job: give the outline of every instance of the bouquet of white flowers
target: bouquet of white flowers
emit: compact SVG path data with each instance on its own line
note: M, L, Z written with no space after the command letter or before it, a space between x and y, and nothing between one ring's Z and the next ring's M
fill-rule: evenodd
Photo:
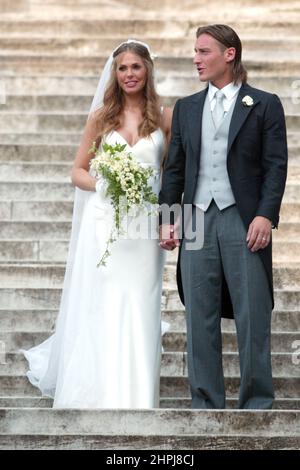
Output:
M105 143L97 150L95 142L90 150L91 153L95 153L95 157L90 162L90 167L96 174L96 178L102 179L106 184L106 196L109 197L114 210L114 226L107 242L106 249L97 266L105 266L106 259L110 254L108 248L111 243L115 241L117 236L121 230L122 214L127 214L132 207L143 209L146 203L157 204L158 200L148 183L149 178L153 176L154 170L149 167L145 168L138 162L134 158L130 152L125 151L126 145L117 144L112 146Z

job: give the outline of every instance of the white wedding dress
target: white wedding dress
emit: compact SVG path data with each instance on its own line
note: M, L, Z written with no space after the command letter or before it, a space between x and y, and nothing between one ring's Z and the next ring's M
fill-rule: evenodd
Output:
M28 377L31 383L40 388L42 394L54 398L53 408L159 408L159 398L162 324L160 315L164 253L158 245L158 239L119 239L109 247L111 254L107 259L106 266L97 268L101 255L104 251L112 222L112 207L108 198L97 193L84 191L85 197L77 238L70 241L68 261L59 313L54 334L43 343L27 351L22 351L29 363ZM159 175L164 147L163 131L158 129L147 138L142 138L132 147L127 144L127 148L141 164L155 168L156 175L151 182L153 190L158 195L160 183ZM114 131L104 138L110 145L127 143L118 132ZM72 260L69 255L73 249ZM142 215L144 219L150 216Z

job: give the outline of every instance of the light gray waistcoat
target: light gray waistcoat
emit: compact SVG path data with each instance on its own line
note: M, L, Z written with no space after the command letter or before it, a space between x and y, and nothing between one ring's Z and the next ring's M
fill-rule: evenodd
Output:
M216 128L212 116L208 94L207 94L203 110L201 148L200 164L196 191L194 200L194 204L198 206L206 212L213 198L220 210L221 210L236 203L234 197L231 187L226 166L229 128L235 103L233 102L229 110L221 122L217 129Z

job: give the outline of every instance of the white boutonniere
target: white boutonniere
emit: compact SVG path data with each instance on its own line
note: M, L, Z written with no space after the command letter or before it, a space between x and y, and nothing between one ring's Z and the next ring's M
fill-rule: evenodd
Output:
M253 98L251 96L247 95L242 99L242 101L243 105L248 107L253 106L254 102Z

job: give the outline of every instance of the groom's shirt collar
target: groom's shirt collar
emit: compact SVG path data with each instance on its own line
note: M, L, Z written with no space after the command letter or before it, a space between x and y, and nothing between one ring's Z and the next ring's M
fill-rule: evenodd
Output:
M242 84L240 83L236 84L232 82L227 85L221 89L225 96L224 101L223 99L223 104L225 112L228 112L229 109L237 97L237 95L240 89ZM215 105L216 100L215 98L215 94L219 89L216 87L210 82L209 83L208 96L210 103L211 110L213 110Z

